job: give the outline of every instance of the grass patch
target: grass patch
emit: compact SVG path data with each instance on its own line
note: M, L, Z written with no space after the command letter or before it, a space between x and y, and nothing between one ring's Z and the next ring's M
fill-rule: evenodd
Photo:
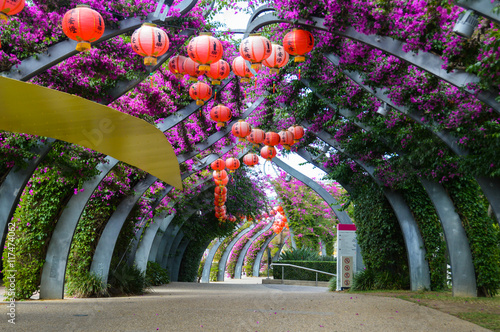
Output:
M351 293L358 293L376 296L395 297L447 313L493 331L500 332L500 296L487 298L483 297L453 297L451 291L442 291L438 292L432 291L421 291L417 292L398 290L390 290L386 291L348 291Z

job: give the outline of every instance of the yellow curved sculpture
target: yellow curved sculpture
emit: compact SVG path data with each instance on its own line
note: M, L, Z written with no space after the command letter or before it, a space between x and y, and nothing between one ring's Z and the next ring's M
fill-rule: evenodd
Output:
M49 137L80 145L102 153L139 168L157 177L161 180L177 188L182 190L182 183L178 161L173 149L164 134L158 129L147 122L86 99L40 86L11 79L0 77L0 129L8 131Z

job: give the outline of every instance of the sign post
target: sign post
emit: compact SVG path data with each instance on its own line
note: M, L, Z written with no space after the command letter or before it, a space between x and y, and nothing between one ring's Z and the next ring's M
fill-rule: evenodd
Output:
M343 290L351 287L352 285L354 275L356 266L357 249L356 230L356 226L352 224L338 224L337 227L337 290Z

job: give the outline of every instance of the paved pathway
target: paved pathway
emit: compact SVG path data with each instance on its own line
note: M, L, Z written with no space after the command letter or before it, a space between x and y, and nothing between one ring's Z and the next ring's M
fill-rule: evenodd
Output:
M154 288L154 292L141 296L113 298L85 299L47 300L16 302L16 326L7 323L7 302L0 303L0 331L191 331L258 331L262 332L271 331L405 331L488 331L480 327L436 310L398 299L344 293L328 292L326 288L318 287L256 284L261 280L256 278L245 278L239 281L235 280L207 284L191 283L174 283Z

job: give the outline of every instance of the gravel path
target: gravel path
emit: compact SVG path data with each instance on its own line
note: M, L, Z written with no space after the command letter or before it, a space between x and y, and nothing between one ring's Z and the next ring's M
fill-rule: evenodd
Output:
M204 284L192 283L176 283L154 288L154 293L131 297L88 299L43 300L16 302L16 322L15 327L7 322L7 302L0 303L0 331L232 331L306 331L489 331L478 326L439 311L395 298L328 292L326 288L301 286L252 284L248 282L236 283L229 282Z

